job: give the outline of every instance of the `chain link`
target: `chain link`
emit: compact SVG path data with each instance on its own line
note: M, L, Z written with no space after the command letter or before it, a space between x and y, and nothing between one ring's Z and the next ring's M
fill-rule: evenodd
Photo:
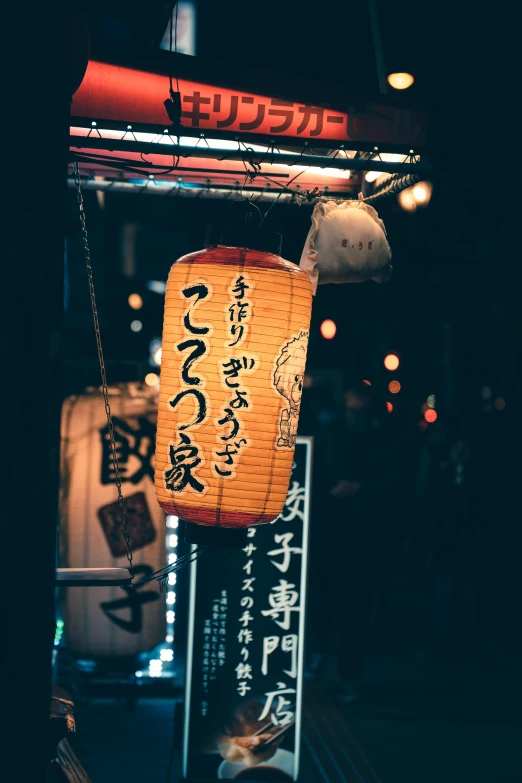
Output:
M119 507L124 540L126 545L130 576L134 579L133 557L127 523L127 519L122 491L122 483L119 469L109 397L104 359L94 286L88 237L83 198L81 187L79 169L76 160L73 164L73 169L76 185L83 244L88 280L91 305L94 325L104 401L110 441L111 452L115 473Z

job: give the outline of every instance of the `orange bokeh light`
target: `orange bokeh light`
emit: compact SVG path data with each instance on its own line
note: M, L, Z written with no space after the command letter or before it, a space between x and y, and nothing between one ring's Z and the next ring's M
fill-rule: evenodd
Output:
M438 416L436 411L430 408L431 409L427 409L424 413L424 417L425 419L428 423L432 423L437 420Z
M334 339L337 329L336 325L334 321L330 319L327 319L322 322L320 327L321 335L326 339Z
M389 74L387 78L388 83L396 90L402 90L407 89L413 84L415 80L413 75L407 72L395 72Z
M384 365L387 370L392 371L396 370L399 366L399 358L394 354L388 354L384 360Z
M506 404L504 398L500 397L499 397L494 401L494 406L497 411L501 411L505 408Z
M391 413L393 410L393 405L391 402L387 401L386 402L386 406L388 413Z
M400 392L401 388L401 383L396 380L394 380L389 383L388 387L389 391L393 394L396 394Z

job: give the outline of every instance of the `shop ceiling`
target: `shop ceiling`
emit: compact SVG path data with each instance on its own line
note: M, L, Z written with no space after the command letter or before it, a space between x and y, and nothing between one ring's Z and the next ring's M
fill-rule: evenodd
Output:
M84 7L91 32L91 60L84 82L74 97L71 115L71 152L93 188L124 188L144 192L203 191L209 196L233 192L247 185L249 190L269 199L298 176L294 185L284 194L291 198L298 192L309 194L321 193L334 197L355 197L361 188L362 171L370 170L407 175L414 173L420 178L429 176L428 111L401 96L362 92L354 79L309 79L309 68L301 67L301 75L271 71L271 59L243 58L240 69L234 60L191 57L158 49L170 17L172 4L154 1L146 5L111 1L102 3L90 2ZM181 122L174 126L163 103L169 97L170 83L181 98ZM202 18L211 6L200 1L197 11Z

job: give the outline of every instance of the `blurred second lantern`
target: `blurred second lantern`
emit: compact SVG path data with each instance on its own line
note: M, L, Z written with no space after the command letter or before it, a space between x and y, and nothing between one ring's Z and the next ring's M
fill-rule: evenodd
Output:
M247 238L240 230L209 229L205 249L180 258L171 268L166 292L155 469L156 494L162 509L196 525L239 529L275 520L285 503L292 468L307 349L312 298L311 283L305 271L280 257L281 236L257 233Z

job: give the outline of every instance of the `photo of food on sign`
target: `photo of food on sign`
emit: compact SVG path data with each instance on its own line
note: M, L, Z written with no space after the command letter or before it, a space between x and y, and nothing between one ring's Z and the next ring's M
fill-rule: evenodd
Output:
M298 778L304 616L306 604L306 574L311 457L312 439L298 437L289 490L283 512L272 524L248 528L247 546L229 552L226 562L219 558L208 560L202 567L196 560L192 566L189 640L190 676L187 681L185 725L184 774L187 779L263 781L292 781Z

